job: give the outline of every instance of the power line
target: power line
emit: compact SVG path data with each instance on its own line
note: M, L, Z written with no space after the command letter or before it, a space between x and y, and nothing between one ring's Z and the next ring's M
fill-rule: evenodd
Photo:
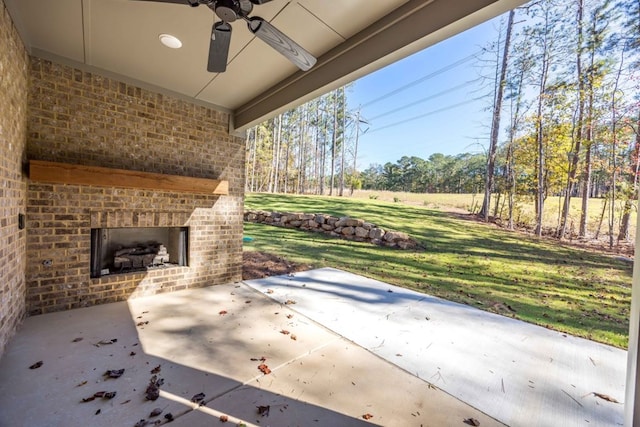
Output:
M401 121L392 123L369 131L368 134L369 134L385 129L407 123L413 121L435 114L452 109L483 99L485 97L478 97L458 103L445 107L425 113L420 115L405 119Z
M378 97L362 105L363 108L385 99L396 94L436 76L450 70L471 60L475 58L478 52L470 55L444 67L437 70L423 77L406 84L392 91Z
M432 95L425 97L410 103L370 118L369 121L373 121L378 118L392 114L425 102L433 99L450 93L454 91L474 83L478 80L471 80L473 81L468 81L448 89L442 91Z

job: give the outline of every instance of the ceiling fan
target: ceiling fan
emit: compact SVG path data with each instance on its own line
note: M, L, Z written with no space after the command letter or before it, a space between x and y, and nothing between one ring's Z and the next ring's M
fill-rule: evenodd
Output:
M266 3L272 0L140 0L187 5L194 7L204 5L210 8L221 20L214 23L212 29L207 69L210 72L222 73L226 70L230 42L232 30L231 23L239 19L246 21L249 29L253 34L284 56L303 71L309 70L316 62L316 58L303 48L264 19L257 16L253 17L249 16L254 6Z

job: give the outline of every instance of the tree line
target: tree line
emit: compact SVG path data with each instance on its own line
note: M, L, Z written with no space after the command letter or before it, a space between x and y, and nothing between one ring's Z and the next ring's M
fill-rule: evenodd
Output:
M492 113L486 153L450 155L435 154L426 159L408 156L382 165L371 165L360 172L358 161L358 139L367 126L359 109L348 108L349 87L340 88L249 130L247 137L247 191L259 191L342 195L357 188L419 192L458 192L485 193L480 214L485 220L498 216L513 229L518 204L528 199L535 204L535 233L543 234L542 216L548 196L561 196L563 201L554 230L543 230L561 239L573 234L584 238L596 231L587 229L590 197L603 197L606 201L600 216L606 220L610 245L614 245L614 236L627 240L631 212L637 209L638 177L640 167L640 0L536 0L503 16L499 39L484 49L486 55L477 62L491 72L488 98L492 100ZM571 198L580 198L580 217L575 219L577 230L571 230Z

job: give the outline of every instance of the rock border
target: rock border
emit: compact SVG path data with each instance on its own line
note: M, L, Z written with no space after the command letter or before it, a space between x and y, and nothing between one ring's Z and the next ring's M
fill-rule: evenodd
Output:
M381 246L392 247L407 250L417 249L421 247L418 242L405 233L391 230L386 230L372 223L359 219L347 217L338 217L325 214L317 214L272 212L257 210L246 210L244 214L244 221L289 228L294 228L306 231L317 232L332 236L360 242L366 242Z

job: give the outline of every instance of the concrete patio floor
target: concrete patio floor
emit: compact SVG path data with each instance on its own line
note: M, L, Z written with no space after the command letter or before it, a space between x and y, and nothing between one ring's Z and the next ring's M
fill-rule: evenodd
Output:
M185 291L27 318L0 361L0 427L29 426L134 426L141 420L166 422L165 415L171 412L176 426L254 425L265 426L465 426L464 420L477 419L481 426L510 425L543 426L622 425L623 405L598 398L593 391L623 400L627 352L333 269L319 269L298 274ZM163 381L157 401L145 400L145 392L154 371ZM81 401L99 391L116 392L115 398ZM105 378L105 370L126 370L118 379ZM204 392L203 406L191 402L191 397ZM164 410L157 418L148 416L155 407ZM258 368L263 363L272 371L265 376ZM257 408L269 406L268 415L260 415ZM42 367L28 369L40 360Z

